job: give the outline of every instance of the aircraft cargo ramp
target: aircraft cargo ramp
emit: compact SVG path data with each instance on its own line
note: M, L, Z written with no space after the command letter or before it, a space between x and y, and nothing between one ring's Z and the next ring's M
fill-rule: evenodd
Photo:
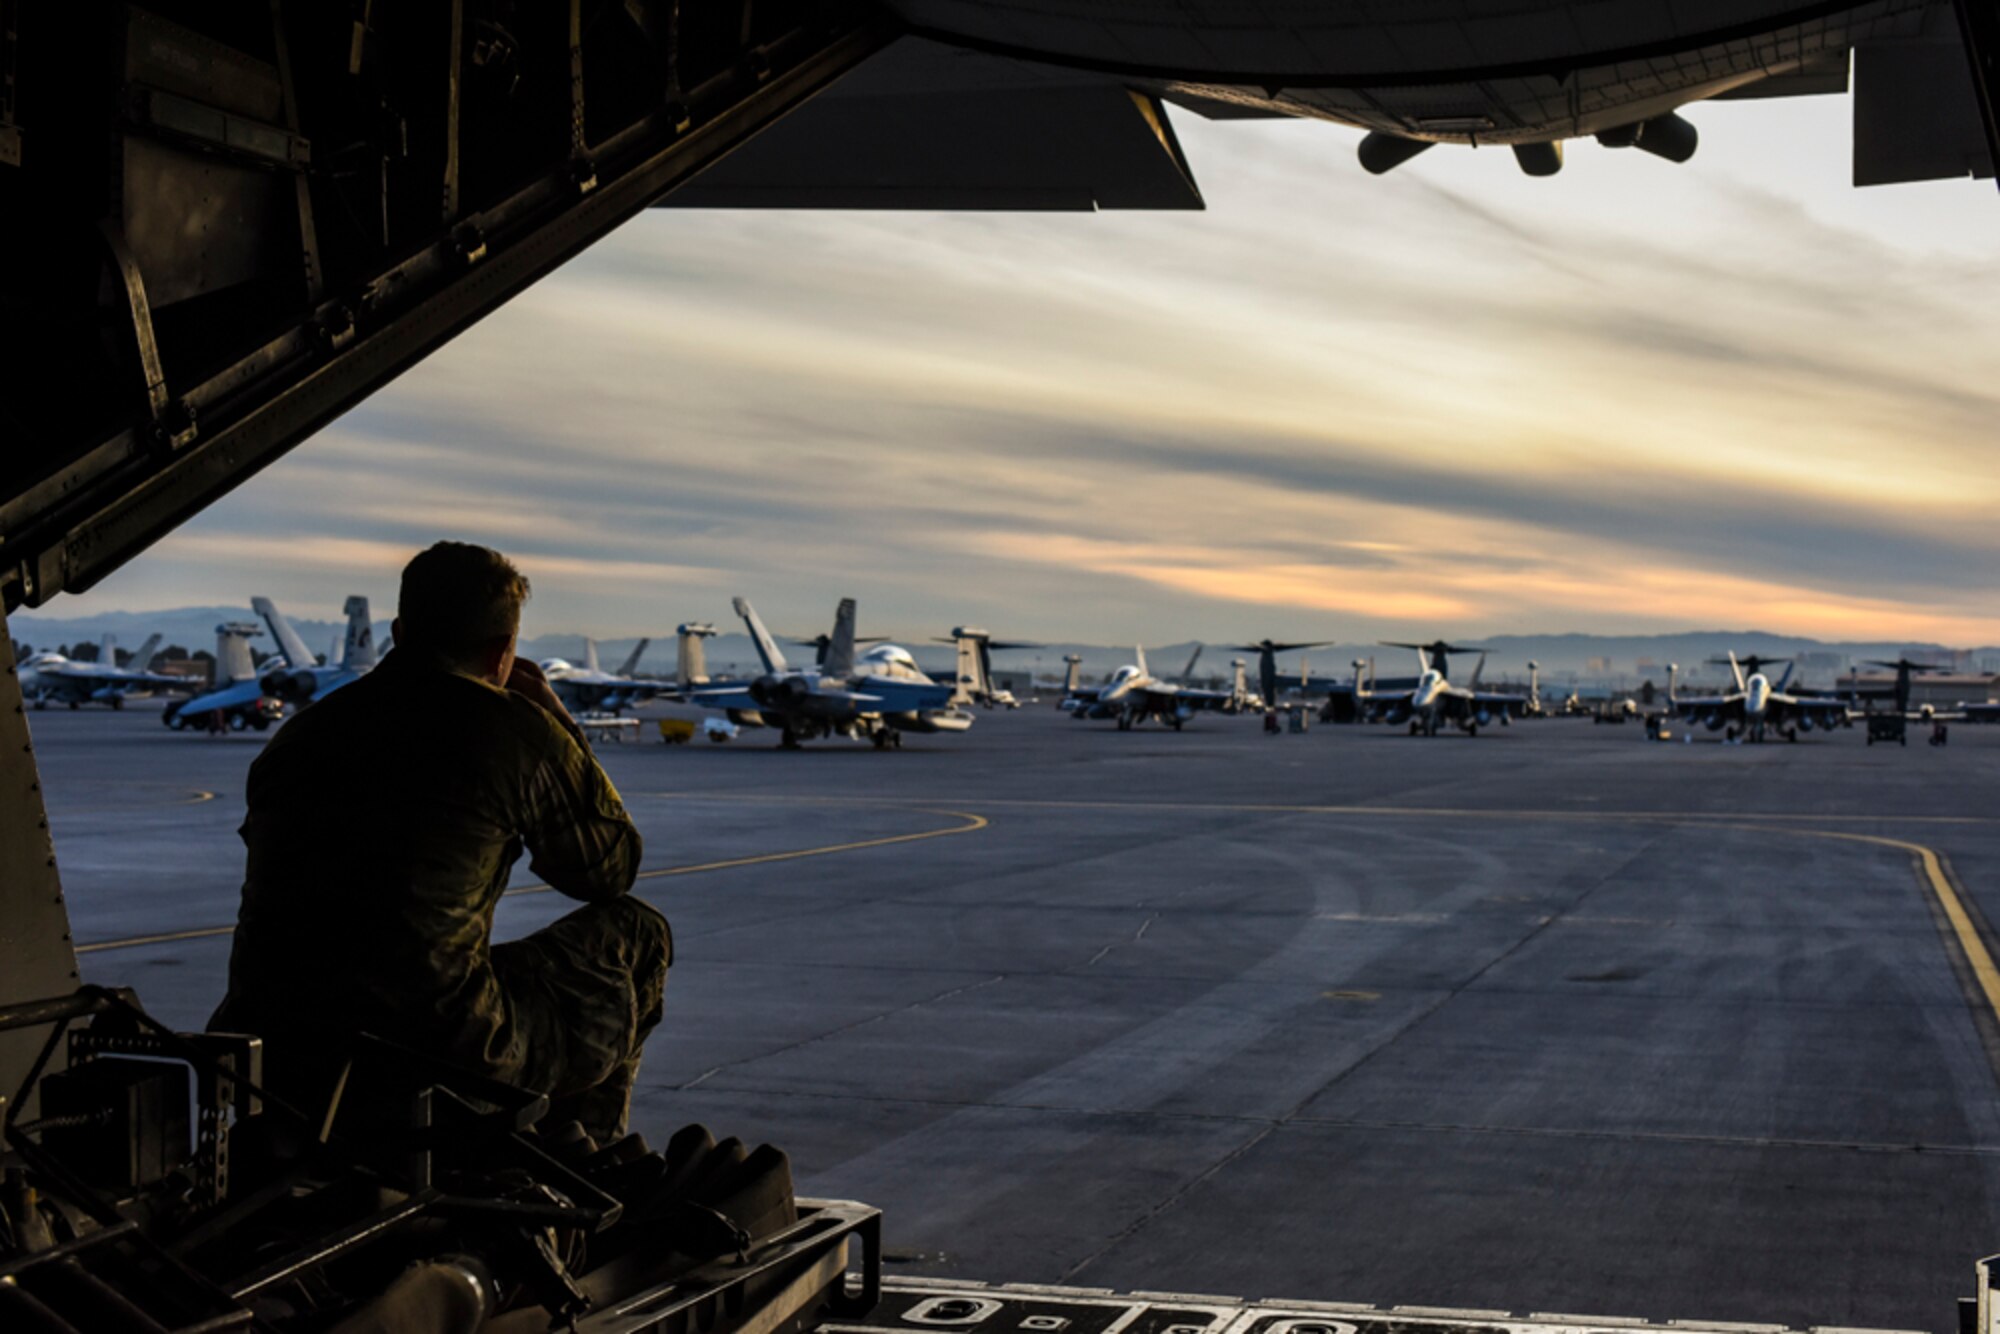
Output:
M882 1300L865 1322L824 1324L821 1334L880 1334L884 1331L952 1330L970 1334L1303 1334L1606 1334L1610 1331L1671 1330L1676 1334L1780 1334L1788 1327L1774 1324L1655 1322L1608 1316L1468 1310L1421 1306L1376 1306L1310 1301L1251 1301L1219 1296L1153 1292L1118 1294L1096 1288L903 1281L885 1283ZM1817 1327L1814 1334L1837 1334L1833 1327Z

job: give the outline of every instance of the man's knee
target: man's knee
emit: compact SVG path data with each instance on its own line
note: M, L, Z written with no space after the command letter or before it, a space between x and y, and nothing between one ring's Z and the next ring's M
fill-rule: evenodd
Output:
M635 960L640 967L654 967L663 972L673 963L673 942L670 924L663 914L643 901L628 895L607 905L615 914L620 930L633 947Z

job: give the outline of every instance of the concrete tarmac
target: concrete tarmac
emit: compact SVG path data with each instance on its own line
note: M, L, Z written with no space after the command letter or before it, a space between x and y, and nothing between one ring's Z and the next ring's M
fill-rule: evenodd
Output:
M1977 1257L2000 1249L2000 980L1986 916L2000 917L2000 729L1954 728L1949 748L1865 746L1859 729L1762 747L1643 742L1638 728L1556 720L1428 741L1369 726L1266 738L1255 719L1202 718L1182 733L1075 723L1044 704L887 754L839 741L785 754L755 731L728 745L606 745L601 752L648 840L643 894L674 920L678 951L664 1028L650 1045L636 1118L656 1142L687 1121L789 1149L804 1191L882 1205L895 1273L1103 1287L1641 1317L1952 1330ZM243 776L263 739L173 734L135 710L35 713L32 721L85 979L132 986L171 1023L198 1026L220 994L239 879ZM502 902L501 936L532 930L570 905L532 891Z

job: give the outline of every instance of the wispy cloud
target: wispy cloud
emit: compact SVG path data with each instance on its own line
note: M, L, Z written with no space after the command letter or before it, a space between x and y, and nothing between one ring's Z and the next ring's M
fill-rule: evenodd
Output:
M1673 629L1731 622L1799 633L2000 641L1987 587L2000 556L1993 349L2000 344L2000 210L1979 186L1857 195L1836 158L1840 102L1813 107L1698 108L1709 143L1688 168L1583 148L1554 182L1521 179L1505 154L1438 151L1379 181L1352 166L1347 136L1323 126L1182 123L1212 209L1206 216L649 214L537 287L89 596L103 607L233 600L259 590L321 608L356 590L387 600L401 559L438 535L488 541L519 554L538 584L530 629L652 634L688 615L723 616L728 592L749 591L774 620L817 626L836 596L855 594L870 625L913 636L973 617L1018 635L1151 640L1262 635Z

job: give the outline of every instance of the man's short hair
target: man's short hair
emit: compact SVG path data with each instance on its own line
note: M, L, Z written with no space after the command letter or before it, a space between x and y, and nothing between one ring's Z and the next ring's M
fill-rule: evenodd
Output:
M433 651L455 662L469 660L496 640L517 632L521 607L530 595L529 581L504 555L487 547L442 540L414 557L402 571L398 610L403 644Z

